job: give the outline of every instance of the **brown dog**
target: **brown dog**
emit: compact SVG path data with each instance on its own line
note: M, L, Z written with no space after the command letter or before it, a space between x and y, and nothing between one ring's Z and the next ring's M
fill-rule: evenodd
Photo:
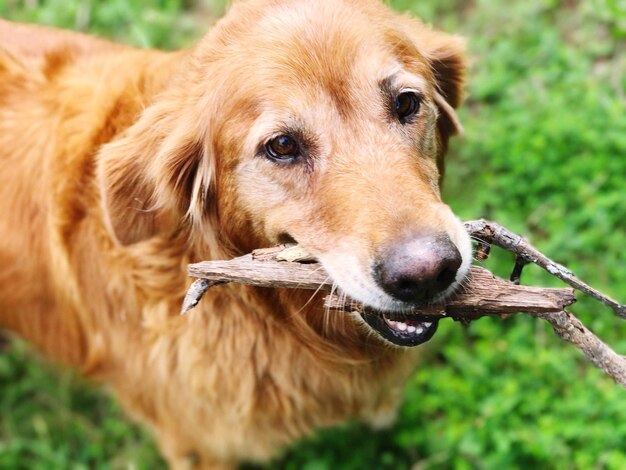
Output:
M78 34L0 22L0 326L16 331L49 356L80 369L93 378L109 385L129 411L153 429L162 451L173 467L183 466L192 455L198 467L231 466L242 460L262 461L313 429L356 417L378 427L392 421L403 383L415 366L415 349L397 347L421 344L433 335L437 323L418 323L400 315L406 307L443 298L457 287L467 272L471 256L469 237L439 195L447 139L459 126L453 109L460 101L463 71L462 46L458 39L437 33L415 20L396 15L375 0L254 0L239 4L194 48L172 53L128 48ZM324 311L317 294L227 286L209 292L199 307L183 318L178 315L187 286L186 264L204 259L225 258L285 240L296 240L319 258L340 290L379 311L363 318Z

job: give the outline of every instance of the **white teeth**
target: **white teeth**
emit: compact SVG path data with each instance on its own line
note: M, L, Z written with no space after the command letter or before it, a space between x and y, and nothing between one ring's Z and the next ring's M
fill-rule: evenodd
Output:
M393 329L397 331L404 332L411 334L422 334L424 331L424 329L429 327L433 324L430 322L425 322L418 325L420 326L410 325L405 322L396 321L383 317L386 323Z

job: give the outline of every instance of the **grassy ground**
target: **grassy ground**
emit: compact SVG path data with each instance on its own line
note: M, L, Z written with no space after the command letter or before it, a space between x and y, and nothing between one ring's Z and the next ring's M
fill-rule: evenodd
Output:
M622 301L626 300L626 66L626 8L620 0L553 0L537 1L455 0L392 0L394 8L411 11L443 29L467 36L472 65L468 99L461 113L467 131L464 139L455 141L450 154L446 192L450 203L463 218L490 217L525 235L547 253L575 270L581 277ZM520 316L502 320L483 319L466 328L444 322L429 348L422 368L411 379L400 418L394 429L376 433L354 424L321 433L293 449L272 468L317 470L335 468L491 469L495 468L626 469L626 393L584 361L576 351L556 338L545 324ZM0 468L14 469L117 468L159 468L164 466L146 433L127 423L117 405L69 372L58 372L34 357L22 343L12 342L0 356ZM192 13L183 0L114 0L103 2L80 0L0 0L0 15L6 18L41 22L93 32L140 45L176 47L189 42L223 6L219 0L203 3L202 11ZM626 328L595 303L584 298L574 309L593 329L622 352L626 352ZM487 266L505 275L510 257L496 254ZM525 273L525 282L554 284L553 280L532 269Z

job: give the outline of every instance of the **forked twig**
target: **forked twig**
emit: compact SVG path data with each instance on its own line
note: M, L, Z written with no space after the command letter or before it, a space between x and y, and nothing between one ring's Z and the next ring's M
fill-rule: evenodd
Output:
M510 231L501 225L484 219L464 222L466 229L474 238L480 240L489 245L494 245L517 254L516 267L512 275L518 279L521 274L521 269L524 264L532 263L538 265L554 276L560 279L574 288L598 300L613 309L619 317L626 319L626 305L621 304L581 281L570 270L548 258L522 237Z
M510 282L497 278L484 268L473 266L463 291L444 304L430 306L409 312L412 317L426 320L447 317L466 322L488 315L521 312L528 313L549 322L558 336L574 345L594 364L620 384L626 387L626 357L619 355L584 326L574 315L565 311L565 307L575 302L574 290L535 287L518 285L524 264L534 263L578 290L591 296L612 308L620 318L626 318L626 307L579 280L574 274L563 266L549 259L524 239L498 224L484 220L466 222L465 226L472 237L479 242L476 255L480 260L489 256L489 247L493 244L516 254L516 262ZM321 265L300 247L282 245L277 247L257 250L250 254L231 260L206 261L189 265L188 270L190 277L198 278L191 286L185 298L181 314L196 306L209 287L231 282L263 287L309 289L331 291L332 283ZM363 312L368 308L342 295L330 294L325 301L325 306L336 311Z

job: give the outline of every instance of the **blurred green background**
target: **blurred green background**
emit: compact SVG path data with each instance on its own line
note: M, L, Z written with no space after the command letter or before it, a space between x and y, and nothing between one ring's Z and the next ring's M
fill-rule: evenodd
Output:
M446 185L447 199L463 219L489 217L530 238L545 253L570 267L583 279L620 300L626 301L626 12L624 0L510 0L395 0L390 3L398 10L412 12L441 29L467 37L471 65L468 98L460 113L467 132L463 139L455 139L450 152ZM521 315L502 319L482 319L467 327L443 321L439 333L425 349L424 364L408 384L405 404L395 428L377 433L355 424L323 432L293 448L271 468L316 470L336 468L451 469L551 468L558 469L626 469L626 392L587 363L578 351L556 337L546 323ZM115 403L71 373L53 368L17 340L0 344L0 469L164 468L148 433L129 423ZM224 10L223 1L159 0L0 0L0 15L8 19L43 23L86 31L141 46L180 47L198 37ZM626 352L626 326L595 302L584 298L572 309L596 332L619 351ZM505 276L513 258L496 252L486 266ZM527 268L523 282L559 285L535 268Z

